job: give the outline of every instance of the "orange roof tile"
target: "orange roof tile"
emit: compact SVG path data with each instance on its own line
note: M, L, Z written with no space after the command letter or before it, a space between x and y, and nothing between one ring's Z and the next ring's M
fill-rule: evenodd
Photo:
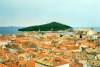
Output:
M18 56L14 53L11 53L9 56L10 59L13 59L17 57Z
M35 67L35 61L33 60L30 60L26 61L26 67Z
M63 50L59 49L54 49L53 52L59 53L64 52Z
M41 47L47 49L52 49L52 47L51 46L46 44L42 44Z
M60 57L55 57L53 60L53 66L57 66L62 65L68 63L65 59L61 59Z
M26 60L23 59L18 61L19 63L19 64L23 65L26 64Z
M23 41L23 38L17 38L16 37L15 42L19 42Z
M15 63L11 63L13 62L9 63L8 62L7 67L20 67Z
M73 45L75 43L71 42L64 41L64 42L59 43L58 46L62 46Z
M67 50L75 50L79 48L80 47L74 45L72 46L66 47Z
M7 36L0 36L0 40L11 40L11 37Z
M2 46L0 46L0 49L2 49Z
M6 54L2 54L2 60L7 60L8 59Z
M7 67L7 66L1 63L0 62L0 67Z
M70 65L70 67L82 67L82 65L78 63L72 62Z
M85 41L80 42L81 44L87 46L95 48L96 44L91 42Z

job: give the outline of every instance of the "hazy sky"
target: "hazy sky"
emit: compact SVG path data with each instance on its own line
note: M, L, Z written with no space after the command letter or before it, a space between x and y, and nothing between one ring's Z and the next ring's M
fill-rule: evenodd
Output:
M82 26L86 27L89 26L100 27L100 0L0 0L0 26L27 26L38 25L48 23L54 21L56 21L64 24L69 25L73 27L80 26L80 27Z

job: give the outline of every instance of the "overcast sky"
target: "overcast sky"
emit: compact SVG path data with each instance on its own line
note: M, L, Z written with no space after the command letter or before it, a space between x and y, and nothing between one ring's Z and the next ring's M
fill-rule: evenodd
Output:
M100 27L100 0L0 0L0 26L27 26L38 25L52 22L54 21L59 22L64 24L69 25L73 27Z

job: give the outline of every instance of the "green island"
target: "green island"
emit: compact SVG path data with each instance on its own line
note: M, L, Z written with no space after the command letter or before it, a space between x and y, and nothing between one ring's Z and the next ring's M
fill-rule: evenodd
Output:
M50 23L41 25L31 26L25 28L19 29L17 30L22 31L55 31L64 30L68 30L68 29L72 30L73 28L67 25L62 24L57 22L52 22Z

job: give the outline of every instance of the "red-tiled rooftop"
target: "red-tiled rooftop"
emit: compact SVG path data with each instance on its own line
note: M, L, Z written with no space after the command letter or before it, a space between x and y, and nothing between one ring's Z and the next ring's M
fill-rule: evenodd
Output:
M7 66L1 63L0 62L0 67L7 67Z
M70 67L81 67L83 66L79 63L72 62L71 64L70 62Z
M69 63L64 59L59 57L54 57L53 62L53 66L57 66Z
M64 41L64 42L59 43L58 46L62 46L73 45L75 43L71 42Z
M79 48L80 47L74 45L72 46L66 47L67 50L75 50Z
M64 51L60 49L56 49L56 47L53 51L53 52L58 53L64 52Z
M16 37L15 42L20 42L24 40L23 38L17 38Z
M41 47L47 49L52 49L52 47L51 46L46 44L42 44Z
M26 60L23 59L18 61L20 65L21 64L23 65L26 64Z

